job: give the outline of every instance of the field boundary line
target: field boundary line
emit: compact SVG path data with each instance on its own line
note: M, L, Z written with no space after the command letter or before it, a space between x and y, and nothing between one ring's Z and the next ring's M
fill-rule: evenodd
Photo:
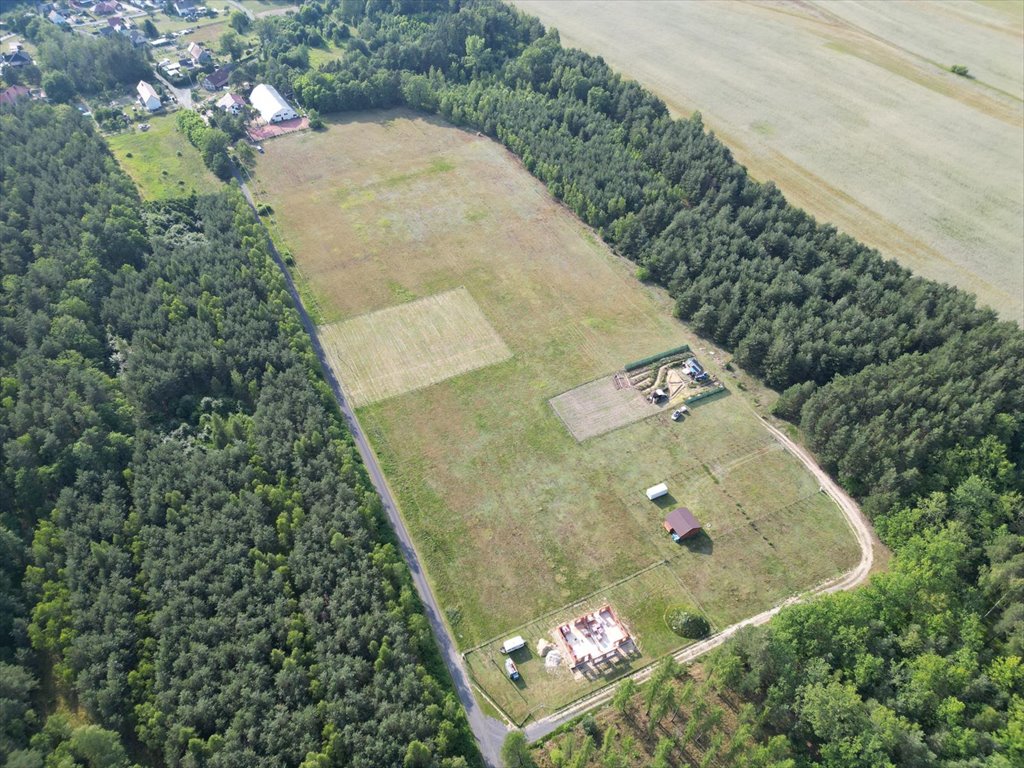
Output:
M659 560L643 568L595 590L571 602L539 615L518 626L524 626L542 621L574 608L606 591L622 585L651 571L666 564L666 560ZM500 639L518 627L513 627L462 652L463 657L478 651Z
M775 439L801 462L821 484L821 488L839 507L861 550L860 562L848 571L830 580L820 582L817 586L795 593L775 606L727 627L705 639L676 652L672 656L679 664L689 663L722 645L742 629L763 625L785 608L823 595L855 588L867 580L874 561L874 542L870 524L857 503L820 467L809 452L756 412L744 398L740 398ZM530 744L540 740L565 723L607 702L616 688L629 678L640 684L647 680L653 672L655 662L640 670L625 676L565 707L552 715L526 726L525 733Z

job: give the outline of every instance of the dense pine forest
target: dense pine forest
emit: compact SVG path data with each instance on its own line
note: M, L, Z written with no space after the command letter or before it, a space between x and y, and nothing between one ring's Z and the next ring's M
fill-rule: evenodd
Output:
M400 562L385 540L377 509L258 235L233 195L143 207L86 124L64 111L36 108L3 115L2 443L4 454L0 649L3 723L0 753L37 766L43 754L85 756L90 749L124 750L134 761L189 765L341 765L456 764L471 752L458 704L438 680L431 640ZM769 625L743 634L714 660L716 684L755 707L743 726L766 746L757 765L1012 767L1024 761L1024 333L958 290L915 277L876 252L789 205L774 185L754 182L696 116L672 119L663 103L595 57L562 47L556 33L494 0L329 0L303 3L297 14L256 20L260 55L239 65L233 79L263 79L320 114L405 104L500 140L561 201L674 298L678 315L781 393L775 414L799 425L823 464L862 504L895 557L867 587L786 610ZM666 765L685 747L686 727L669 717L661 731ZM343 57L310 70L308 52L328 40L346 49ZM611 749L593 751L585 765L621 765ZM44 721L35 702L56 697L63 709ZM80 725L79 708L99 725Z
M766 628L748 632L722 655L719 677L757 707L756 735L785 735L787 750L772 749L779 765L876 766L890 765L1009 766L1024 761L1024 510L1021 502L1024 437L1024 334L958 290L916 277L874 251L789 205L774 185L754 182L699 118L673 119L660 99L617 75L599 58L561 47L557 33L497 2L347 2L306 3L294 18L259 21L263 58L249 67L320 113L406 104L502 141L560 199L619 252L637 262L639 276L669 288L680 317L702 334L733 351L737 362L782 393L775 413L799 424L821 461L863 504L884 540L896 552L892 568L864 589L790 610ZM346 57L311 71L300 65L304 50L324 39L347 45Z
M3 449L0 524L0 763L12 766L122 766L133 763L174 766L467 766L479 759L404 565L395 550L373 493L258 228L238 192L144 206L88 121L70 108L30 104L0 115L4 146L0 222L3 259L0 439Z

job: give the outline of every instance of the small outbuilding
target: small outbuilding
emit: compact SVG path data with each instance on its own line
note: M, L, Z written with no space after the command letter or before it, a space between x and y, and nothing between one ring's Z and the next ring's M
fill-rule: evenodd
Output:
M677 508L668 514L665 519L664 524L665 529L671 534L674 541L678 541L695 536L701 532L702 528L701 524L687 508Z
M273 86L266 84L258 84L250 94L249 100L252 105L260 114L265 123L270 124L298 118L298 114L284 99Z
M140 81L137 86L138 99L142 106L148 111L152 112L160 109L161 105L161 101L159 96L151 84L144 81Z
M647 489L646 492L647 498L652 501L668 494L668 487L666 483L661 483Z
M216 106L224 111L234 115L239 114L243 109L245 105L245 101L239 96L233 93L229 93L216 102Z

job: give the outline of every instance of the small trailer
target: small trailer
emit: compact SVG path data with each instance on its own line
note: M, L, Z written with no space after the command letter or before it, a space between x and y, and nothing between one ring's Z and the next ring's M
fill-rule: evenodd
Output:
M647 498L652 501L668 494L668 488L667 484L663 482L647 489L646 492Z
M519 636L516 636L505 641L500 648L501 654L507 654L525 647L526 643L523 637Z
M505 669L511 681L516 681L520 680L521 676L514 662L511 658L505 659Z

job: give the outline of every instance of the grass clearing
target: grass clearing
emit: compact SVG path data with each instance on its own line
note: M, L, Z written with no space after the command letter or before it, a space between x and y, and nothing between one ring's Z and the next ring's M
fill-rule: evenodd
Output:
M516 683L509 679L503 668L505 657L500 651L505 634L467 652L464 659L474 681L517 723L543 717L604 686L627 672L634 672L669 652L691 643L670 630L665 619L668 611L684 602L679 593L679 582L665 564L657 564L631 578L543 616L506 634L522 635L527 646L510 654L523 678ZM558 626L610 603L620 616L628 616L627 627L633 637L640 639L634 652L606 665L604 674L577 675L563 664L553 669L545 668L545 660L536 653L537 643L542 638L555 643Z
M135 182L144 198L148 200L164 199L194 192L201 194L216 191L222 184L205 166L199 153L177 129L174 115L154 116L149 121L150 129L144 133L134 126L132 131L108 136L107 142L121 166Z
M333 369L338 373L346 391L356 406L362 406L437 383L444 380L509 358L512 354L491 326L465 287L385 309L319 328Z
M633 0L626 15L615 1L515 0L517 6L559 30L564 45L583 47L660 95L677 115L697 111L756 178L774 180L790 201L874 247L924 276L966 288L1007 318L1024 323L1024 114L1024 23L1019 4L867 2L748 3L730 2L703 3ZM948 71L951 64L966 64L974 79L961 78Z
M548 401L620 369L625 363L687 343L711 374L739 387L742 373L724 373L718 355L671 316L664 293L635 281L633 265L613 255L499 144L428 117L400 110L356 115L330 122L327 132L288 135L272 142L258 162L255 193L273 206L275 232L286 245L328 322L344 322L464 287L513 357L358 409L360 420L378 456L458 644L467 649L531 623L661 561L673 604L694 605L718 626L757 612L852 567L860 553L842 515L795 458L784 452L758 421L745 398L771 398L756 387L701 403L684 422L672 422L667 411L577 443ZM662 634L652 608L618 595L613 606L636 632L642 652L658 655L674 642ZM697 509L708 533L680 547L662 529L664 514L676 504ZM521 689L527 703L504 702L518 711L556 707L581 689L555 684ZM660 506L647 500L644 489L666 480L672 493ZM377 344L389 343L378 329Z
M269 11L280 12L297 9L298 2L291 0L239 0L239 5L258 16Z

